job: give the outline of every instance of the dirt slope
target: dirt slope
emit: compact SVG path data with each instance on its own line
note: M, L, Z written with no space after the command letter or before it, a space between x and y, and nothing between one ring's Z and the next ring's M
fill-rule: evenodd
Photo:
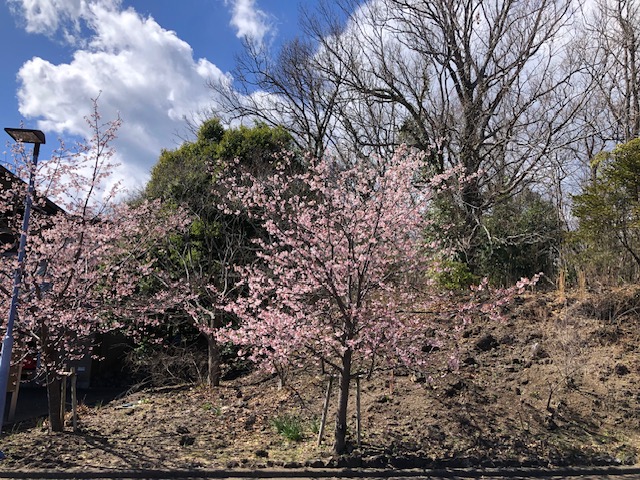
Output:
M361 382L362 445L356 444L354 407L350 429L352 444L349 456L334 458L331 454L331 423L320 447L315 444L327 379L310 372L297 372L286 389L278 389L276 379L255 373L230 382L215 390L194 386L140 391L96 408L81 407L80 432L50 435L42 421L36 426L23 425L2 438L1 447L8 457L1 465L4 470L38 468L192 468L294 466L347 466L395 467L636 464L640 444L639 381L640 289L629 288L601 294L576 294L564 299L555 294L526 295L509 313L509 320L503 323L475 322L461 331L458 341L460 368L455 373L447 370L447 351L434 351L430 380L403 371L385 371ZM301 424L303 439L295 442L276 432L274 420L284 420L285 414Z

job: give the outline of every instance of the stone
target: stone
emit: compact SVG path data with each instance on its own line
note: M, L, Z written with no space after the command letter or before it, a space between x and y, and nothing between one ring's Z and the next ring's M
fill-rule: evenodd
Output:
M491 334L486 334L477 341L475 345L476 349L485 352L497 348L499 344L498 340Z
M626 365L622 364L616 364L614 368L614 373L615 371L616 375L621 376L628 375L630 372L630 370Z
M267 451L263 449L259 449L255 451L255 455L260 458L268 458L269 454L268 451Z
M245 419L244 424L245 429L250 429L255 424L256 420L256 416L254 414L250 415Z
M176 427L176 432L179 434L186 434L190 433L189 429L186 427L182 425L180 425Z

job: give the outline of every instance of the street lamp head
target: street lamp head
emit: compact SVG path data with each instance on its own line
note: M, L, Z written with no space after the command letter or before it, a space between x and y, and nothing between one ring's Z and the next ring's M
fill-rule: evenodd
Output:
M36 144L45 144L45 134L41 131L32 129L10 128L3 129L17 142Z

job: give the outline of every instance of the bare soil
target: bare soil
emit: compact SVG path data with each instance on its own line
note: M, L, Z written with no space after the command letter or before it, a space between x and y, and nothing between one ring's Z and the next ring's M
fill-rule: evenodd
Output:
M640 288L627 288L603 293L539 294L524 296L510 312L508 321L496 324L481 319L462 329L458 340L459 370L451 372L447 368L448 351L433 351L433 366L426 377L399 370L382 371L361 382L361 445L357 445L354 385L349 433L351 442L348 456L332 456L332 415L322 444L317 446L317 434L327 380L315 370L295 372L286 388L279 389L277 379L255 372L213 389L192 385L142 390L97 407L80 406L80 429L75 434L70 426L61 434L49 434L46 422L19 425L2 437L1 448L8 457L1 463L2 470L55 469L75 470L160 468L165 469L362 466L366 467L523 466L636 465L640 446L640 357ZM294 441L277 432L274 421L287 415L300 423L303 439ZM330 412L334 411L336 396L334 391Z

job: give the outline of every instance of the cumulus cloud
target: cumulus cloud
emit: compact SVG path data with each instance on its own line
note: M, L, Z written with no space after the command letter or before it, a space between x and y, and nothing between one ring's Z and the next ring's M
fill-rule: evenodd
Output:
M123 10L116 0L22 0L27 28L47 34L85 30L91 34L84 37L82 48L77 49L69 63L58 64L36 57L25 63L18 72L19 87L18 96L20 113L26 117L39 119L39 127L49 133L84 135L89 133L83 117L91 111L91 99L98 97L103 118L110 119L120 115L124 122L115 145L122 165L120 171L129 185L143 184L151 167L157 160L161 148L175 148L176 133L184 129L184 118L211 105L211 92L205 84L209 81L219 81L226 75L206 59L194 59L191 47L173 32L164 29L151 18L142 17L132 9ZM59 6L76 2L77 11ZM13 9L19 3L13 0Z
M121 6L121 0L7 0L10 11L16 16L23 19L25 30L30 33L43 34L52 37L59 35L66 42L73 45L81 44L83 40L81 33L82 20L89 15L89 6L93 4L99 4L114 10Z
M227 4L231 4L232 18L230 23L236 30L236 34L238 38L245 38L260 43L267 33L271 31L273 27L269 20L269 16L263 11L257 8L255 0L227 0Z

